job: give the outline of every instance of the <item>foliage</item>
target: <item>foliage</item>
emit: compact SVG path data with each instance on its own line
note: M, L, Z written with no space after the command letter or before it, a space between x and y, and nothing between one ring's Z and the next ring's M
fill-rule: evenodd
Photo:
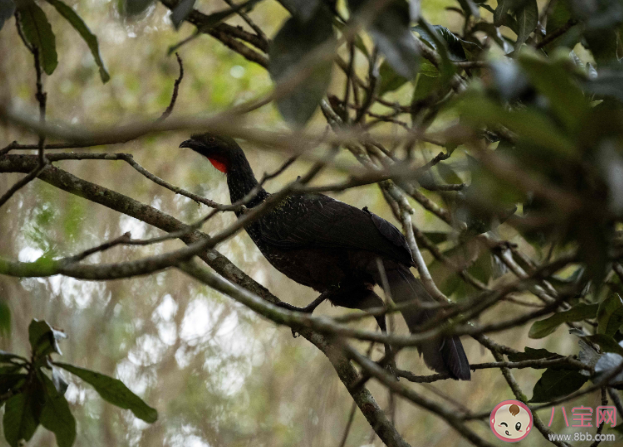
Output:
M5 438L11 447L18 447L24 441L29 442L40 424L55 434L58 447L72 447L76 436L76 423L65 396L68 385L59 369L63 369L92 385L102 398L119 407L130 410L139 418L151 423L155 422L157 418L156 410L148 406L120 381L102 374L72 365L53 361L51 354L61 354L58 341L66 337L65 333L53 328L45 321L39 321L35 319L29 325L29 339L32 352L30 359L0 350L0 406L5 405L3 423Z

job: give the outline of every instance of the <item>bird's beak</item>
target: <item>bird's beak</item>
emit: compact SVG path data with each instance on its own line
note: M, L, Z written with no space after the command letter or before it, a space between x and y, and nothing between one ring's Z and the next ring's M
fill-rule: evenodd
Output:
M192 139L189 139L182 142L179 147L182 148L191 148L191 149L196 146L196 142Z

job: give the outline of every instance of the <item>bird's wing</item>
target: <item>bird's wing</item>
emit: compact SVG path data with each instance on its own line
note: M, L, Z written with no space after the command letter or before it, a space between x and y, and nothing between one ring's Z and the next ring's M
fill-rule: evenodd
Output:
M412 265L413 261L405 238L395 226L366 209L362 210L320 194L309 194L301 196L291 196L274 210L262 218L259 223L262 238L265 242L277 247L285 249L310 248L338 248L367 250L389 257L407 265Z

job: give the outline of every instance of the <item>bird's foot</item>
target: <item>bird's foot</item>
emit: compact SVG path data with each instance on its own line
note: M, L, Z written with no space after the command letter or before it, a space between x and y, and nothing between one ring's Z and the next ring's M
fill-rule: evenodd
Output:
M286 309L292 311L310 314L312 314L315 309L323 302L327 299L328 293L324 292L307 306L303 307L297 307L285 302L281 302L277 304L278 306ZM292 328L292 334L295 339L299 334Z
M399 378L397 374L397 367L394 360L391 361L384 366L384 369L396 380L394 381L399 381Z

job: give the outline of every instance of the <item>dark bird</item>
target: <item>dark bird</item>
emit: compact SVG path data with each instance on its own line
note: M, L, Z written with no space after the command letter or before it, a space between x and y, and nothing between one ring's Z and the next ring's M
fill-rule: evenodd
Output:
M338 306L364 310L384 307L383 301L373 290L374 285L383 285L382 271L377 260L381 260L391 296L396 304L410 302L416 304L400 310L411 331L436 316L437 309L417 307L417 302L430 303L436 302L409 270L415 264L405 238L395 226L366 209L362 210L321 194L290 195L269 212L244 228L266 259L278 270L293 280L321 292L319 298L305 308L300 309L286 304L286 308L310 312L325 299ZM232 204L240 200L259 185L240 145L231 138L201 133L184 142L179 146L192 149L210 160L214 167L226 174ZM460 340L454 336L421 343L418 348L428 366L436 372L447 374L454 379L470 380L470 367ZM260 187L256 196L245 205L252 208L264 202L271 195ZM384 316L378 316L377 321L382 330L386 329Z

